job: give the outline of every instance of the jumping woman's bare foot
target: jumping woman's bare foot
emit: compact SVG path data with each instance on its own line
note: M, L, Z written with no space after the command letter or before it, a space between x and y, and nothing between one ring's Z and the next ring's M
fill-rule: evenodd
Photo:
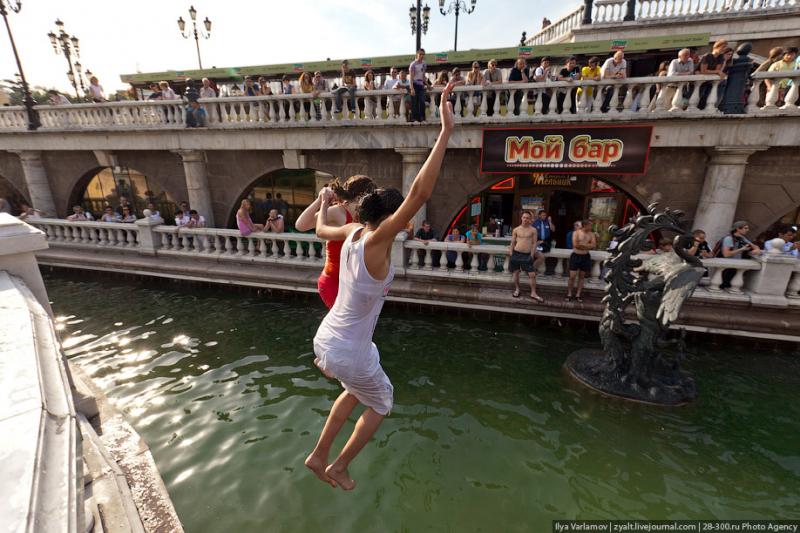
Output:
M322 481L329 484L334 488L338 485L332 478L327 475L325 469L327 462L318 457L312 452L307 458L304 463L307 468L308 468Z
M325 470L325 473L338 484L342 489L347 491L355 489L355 481L350 477L346 468L339 467L334 464L329 465Z

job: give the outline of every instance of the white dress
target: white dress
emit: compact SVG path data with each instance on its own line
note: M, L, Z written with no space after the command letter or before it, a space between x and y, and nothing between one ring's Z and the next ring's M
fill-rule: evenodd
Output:
M347 392L354 395L361 403L382 415L387 415L391 410L393 403L393 387L380 364L379 352L371 339L391 282L394 276L394 269L391 265L385 280L376 280L369 273L364 261L365 242L371 234L362 228L357 228L347 238L342 246L338 294L334 305L324 319L314 338L315 363L327 375L339 380ZM353 236L360 232L361 237L353 243Z

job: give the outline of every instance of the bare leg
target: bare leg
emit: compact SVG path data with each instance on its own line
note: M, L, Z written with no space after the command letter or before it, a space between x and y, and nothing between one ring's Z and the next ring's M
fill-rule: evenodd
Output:
M356 397L344 391L340 395L334 403L326 421L325 425L318 441L314 449L305 461L305 465L316 474L318 478L335 487L336 483L325 473L325 467L327 466L329 453L334 440L354 408L358 403Z
M585 272L582 270L577 272L578 279L576 293L576 298L581 298L582 291L583 289L585 276Z
M531 294L530 293L531 298L539 300L538 299L539 297L536 291L536 276L537 276L536 272L529 272L528 274L530 282Z
M326 474L335 481L345 490L352 490L355 486L355 481L350 478L347 468L350 463L363 448L377 430L385 416L379 414L371 408L367 408L363 413L357 422L352 434L337 459L325 469Z
M577 271L570 270L569 273L568 283L567 288L567 298L571 298L572 296L573 286L575 278ZM579 294L580 292L580 288L578 292Z
M514 297L518 297L520 293L519 279L520 275L520 271L519 269L515 271L514 271L512 275L512 279L514 284L515 289L513 293Z

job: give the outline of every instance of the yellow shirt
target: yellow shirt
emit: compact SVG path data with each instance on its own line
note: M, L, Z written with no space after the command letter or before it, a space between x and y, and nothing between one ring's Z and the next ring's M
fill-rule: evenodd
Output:
M599 65L593 68L586 66L581 69L581 79L585 80L589 80L593 78L599 78L601 70ZM593 94L593 87L587 87L587 96L591 97ZM577 93L579 96L582 92L582 89L580 87Z
M791 71L795 70L795 66L796 66L794 62L787 62L783 60L779 60L772 64L769 69L769 72ZM779 80L780 87L785 89L787 87L790 80L787 78Z

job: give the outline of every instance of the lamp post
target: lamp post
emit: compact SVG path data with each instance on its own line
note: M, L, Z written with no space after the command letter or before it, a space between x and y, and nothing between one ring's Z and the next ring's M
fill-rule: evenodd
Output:
M23 70L10 27L7 16L6 3L13 12L18 13L21 9L22 5L20 0L0 0L0 14L3 18L6 26L10 41L17 65L23 92L23 100L26 110L28 118L28 130L36 130L41 124L39 119L38 112L33 108L35 103L31 95Z
M210 39L211 25L212 23L207 16L203 22L206 32L198 31L196 22L197 12L192 5L191 7L190 5L189 14L193 27L193 35L196 42L196 45L199 67L202 71L202 64L199 45L199 37L201 36L205 39ZM180 33L187 40L192 34L192 33L187 34L184 32L186 23L181 16L177 21Z
M412 5L409 11L411 30L412 35L416 34L416 45L415 52L421 48L421 35L427 33L430 15L430 9L427 4L422 9L421 0L417 0L416 5Z
M57 34L52 31L47 34L56 54L63 53L68 63L68 67L67 76L75 91L76 96L80 99L80 94L78 88L79 83L81 90L85 93L86 89L83 78L82 71L82 66L80 62L80 55L79 40L75 35L70 35L65 31L63 22L59 19L55 21ZM72 60L74 55L75 61L74 65Z
M445 11L444 7L446 0L439 0L439 5L440 13L445 16L453 12L455 13L455 30L454 51L457 51L458 23L458 18L461 11L463 11L467 14L471 14L475 10L476 6L477 0L470 0L470 4L469 8L464 0L452 0Z

